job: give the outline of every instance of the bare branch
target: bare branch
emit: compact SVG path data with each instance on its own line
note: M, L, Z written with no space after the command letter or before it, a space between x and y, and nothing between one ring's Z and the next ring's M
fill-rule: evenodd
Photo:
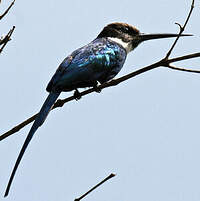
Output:
M101 90L109 87L115 86L121 83L138 75L148 71L162 66L167 67L169 67L170 64L174 62L190 59L200 57L200 52L198 53L196 53L187 55L166 60L165 58L153 64L142 68L138 70L126 75L114 80L112 80L109 82L100 85L96 88ZM0 136L0 141L13 134L17 132L24 127L33 121L34 121L37 115L36 113L35 115L34 115L18 125L14 127L10 130ZM71 96L67 98L62 100L61 99L57 100L52 109L52 110L59 107L62 107L64 104L73 100L75 100L75 96ZM79 94L82 96L84 96L91 93L95 92L95 90L94 88L90 88L90 89L84 91ZM194 70L185 70L187 69L183 70L189 72L194 72ZM176 68L176 70L184 71L181 69Z
M0 17L0 20L6 15L14 4L15 2L15 0L14 0L7 9ZM0 3L1 3L1 2L0 1Z
M194 8L194 0L192 0L191 7L185 22L183 26L181 26L181 24L176 22L175 24L177 24L179 26L180 30L178 35L171 47L167 53L165 58L168 59L171 54L181 35L184 31L187 24L188 23L191 16L192 12Z
M0 54L1 54L4 48L11 39L11 35L12 35L15 28L15 26L13 26L13 27L8 33L1 41L0 39L0 45L3 45L0 50Z
M169 65L168 68L175 70L177 70L187 72L196 73L200 73L200 70L194 70L182 68L171 65Z
M111 173L111 174L99 183L92 188L87 192L78 198L77 198L73 201L80 201L82 199L94 190L98 187L104 183L108 180L115 176L115 174Z
M16 126L7 132L5 133L0 136L0 141L6 138L7 137L8 137L13 134L17 132L30 123L35 120L36 117L38 113L34 115L28 119Z
M171 63L181 61L190 59L200 57L200 52L196 53L194 53L187 55L179 57L173 58L168 60L168 63Z

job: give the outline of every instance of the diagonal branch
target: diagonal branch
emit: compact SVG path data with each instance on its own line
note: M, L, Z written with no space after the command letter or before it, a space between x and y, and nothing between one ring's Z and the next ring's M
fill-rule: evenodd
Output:
M174 23L177 24L179 26L180 30L178 35L171 47L167 53L165 57L165 59L168 59L172 52L179 39L181 35L184 31L186 26L188 23L191 16L192 12L194 8L194 0L192 0L191 7L185 22L183 26L182 26L178 23Z
M169 65L168 68L175 70L177 70L187 72L196 73L200 73L200 70L195 70L182 68L171 65Z
M87 192L78 198L77 198L73 201L80 201L81 200L94 190L98 187L104 183L108 180L114 177L116 175L112 173L111 174L99 183L92 188Z
M14 4L15 2L15 0L14 0L6 10L0 17L0 20L6 15ZM0 2L1 4L1 0Z
M11 35L13 34L15 27L14 25L13 27L8 33L1 41L0 39L0 45L3 45L0 50L0 54L1 54L4 48L11 39Z
M102 89L118 85L119 84L136 76L146 72L153 69L163 66L165 67L169 67L170 64L174 62L181 61L194 58L200 57L200 52L198 53L196 53L183 56L170 59L163 59L153 64L142 68L138 70L133 72L114 80L112 80L109 82L102 84L97 87L97 89L102 90ZM37 115L36 113L35 115L34 115L18 125L14 127L10 130L0 136L0 141L13 134L17 132L24 127L33 121L34 121ZM62 100L61 99L57 100L52 109L52 110L59 107L62 107L64 104L73 100L75 100L75 96L71 96L67 98ZM88 94L92 93L96 91L96 89L92 88L89 89L84 91L79 94L82 96L84 96ZM183 70L176 68L172 68L175 70L179 70L183 71ZM199 71L194 71L194 70L191 72L200 73ZM190 72L190 70L186 70L189 72Z
M187 55L174 58L168 60L169 64L170 63L181 61L190 59L200 57L200 52L196 53L194 53Z

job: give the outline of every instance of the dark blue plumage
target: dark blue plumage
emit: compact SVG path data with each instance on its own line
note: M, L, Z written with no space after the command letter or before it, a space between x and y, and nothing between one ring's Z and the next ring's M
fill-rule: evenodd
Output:
M47 92L54 91L70 91L78 88L85 87L91 87L95 85L96 81L98 81L101 83L105 82L113 78L121 69L125 61L126 57L126 50L120 45L106 38L98 38L93 41L87 45L75 51L63 61L52 78L47 87Z
M42 125L46 118L53 105L62 91L67 91L76 90L77 93L77 88L88 87L96 87L97 82L103 83L108 81L115 77L119 72L123 66L125 60L128 53L138 46L142 42L146 40L161 38L174 37L178 34L142 34L134 27L130 25L123 23L113 23L108 25L107 25L97 37L97 38L87 45L83 47L76 50L63 61L58 68L56 72L50 81L47 87L47 91L50 93L43 105L34 122L21 150L14 167L11 175L6 189L5 196L7 196L9 192L10 187L19 164L28 145L37 129Z

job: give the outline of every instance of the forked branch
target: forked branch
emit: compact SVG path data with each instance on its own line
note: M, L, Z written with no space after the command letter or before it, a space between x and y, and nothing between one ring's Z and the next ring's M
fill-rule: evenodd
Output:
M7 44L11 39L11 35L13 34L15 27L14 25L13 27L7 34L4 38L0 39L0 45L2 45L1 49L0 50L0 55Z
M184 31L186 26L188 23L191 16L192 12L194 8L194 1L196 0L192 0L191 7L187 17L183 26L179 23L176 22L175 25L176 23L179 27L180 28L179 33L177 37L171 47L167 53L165 57L165 59L168 59L172 52L179 39L181 35Z
M175 70L188 71L186 72L200 73L200 71L199 70L179 69L171 66L172 61L173 62L185 60L189 59L194 58L200 57L200 51L199 53L191 54L180 57L178 57L167 60L164 59L151 65L145 67L126 75L119 78L103 84L100 85L96 88L101 90L103 90L102 89L118 85L119 84L136 76L143 73L156 68L164 66ZM36 113L35 115L34 115L18 125L13 128L0 136L0 141L13 134L17 132L24 127L33 121L34 121L37 115ZM52 109L52 110L56 108L61 107L66 103L76 99L76 97L72 96L62 100L61 99L57 100ZM90 88L90 89L84 91L79 94L82 96L84 96L91 93L96 92L94 88Z

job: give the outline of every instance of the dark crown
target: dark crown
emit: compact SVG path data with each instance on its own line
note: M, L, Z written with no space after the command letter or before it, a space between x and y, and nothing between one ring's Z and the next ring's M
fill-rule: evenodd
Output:
M131 39L129 38L138 35L140 33L138 29L128 24L124 23L120 23L116 22L117 23L113 23L109 24L105 27L104 28L97 37L97 38L108 37L113 37L122 39L125 42L127 42Z

